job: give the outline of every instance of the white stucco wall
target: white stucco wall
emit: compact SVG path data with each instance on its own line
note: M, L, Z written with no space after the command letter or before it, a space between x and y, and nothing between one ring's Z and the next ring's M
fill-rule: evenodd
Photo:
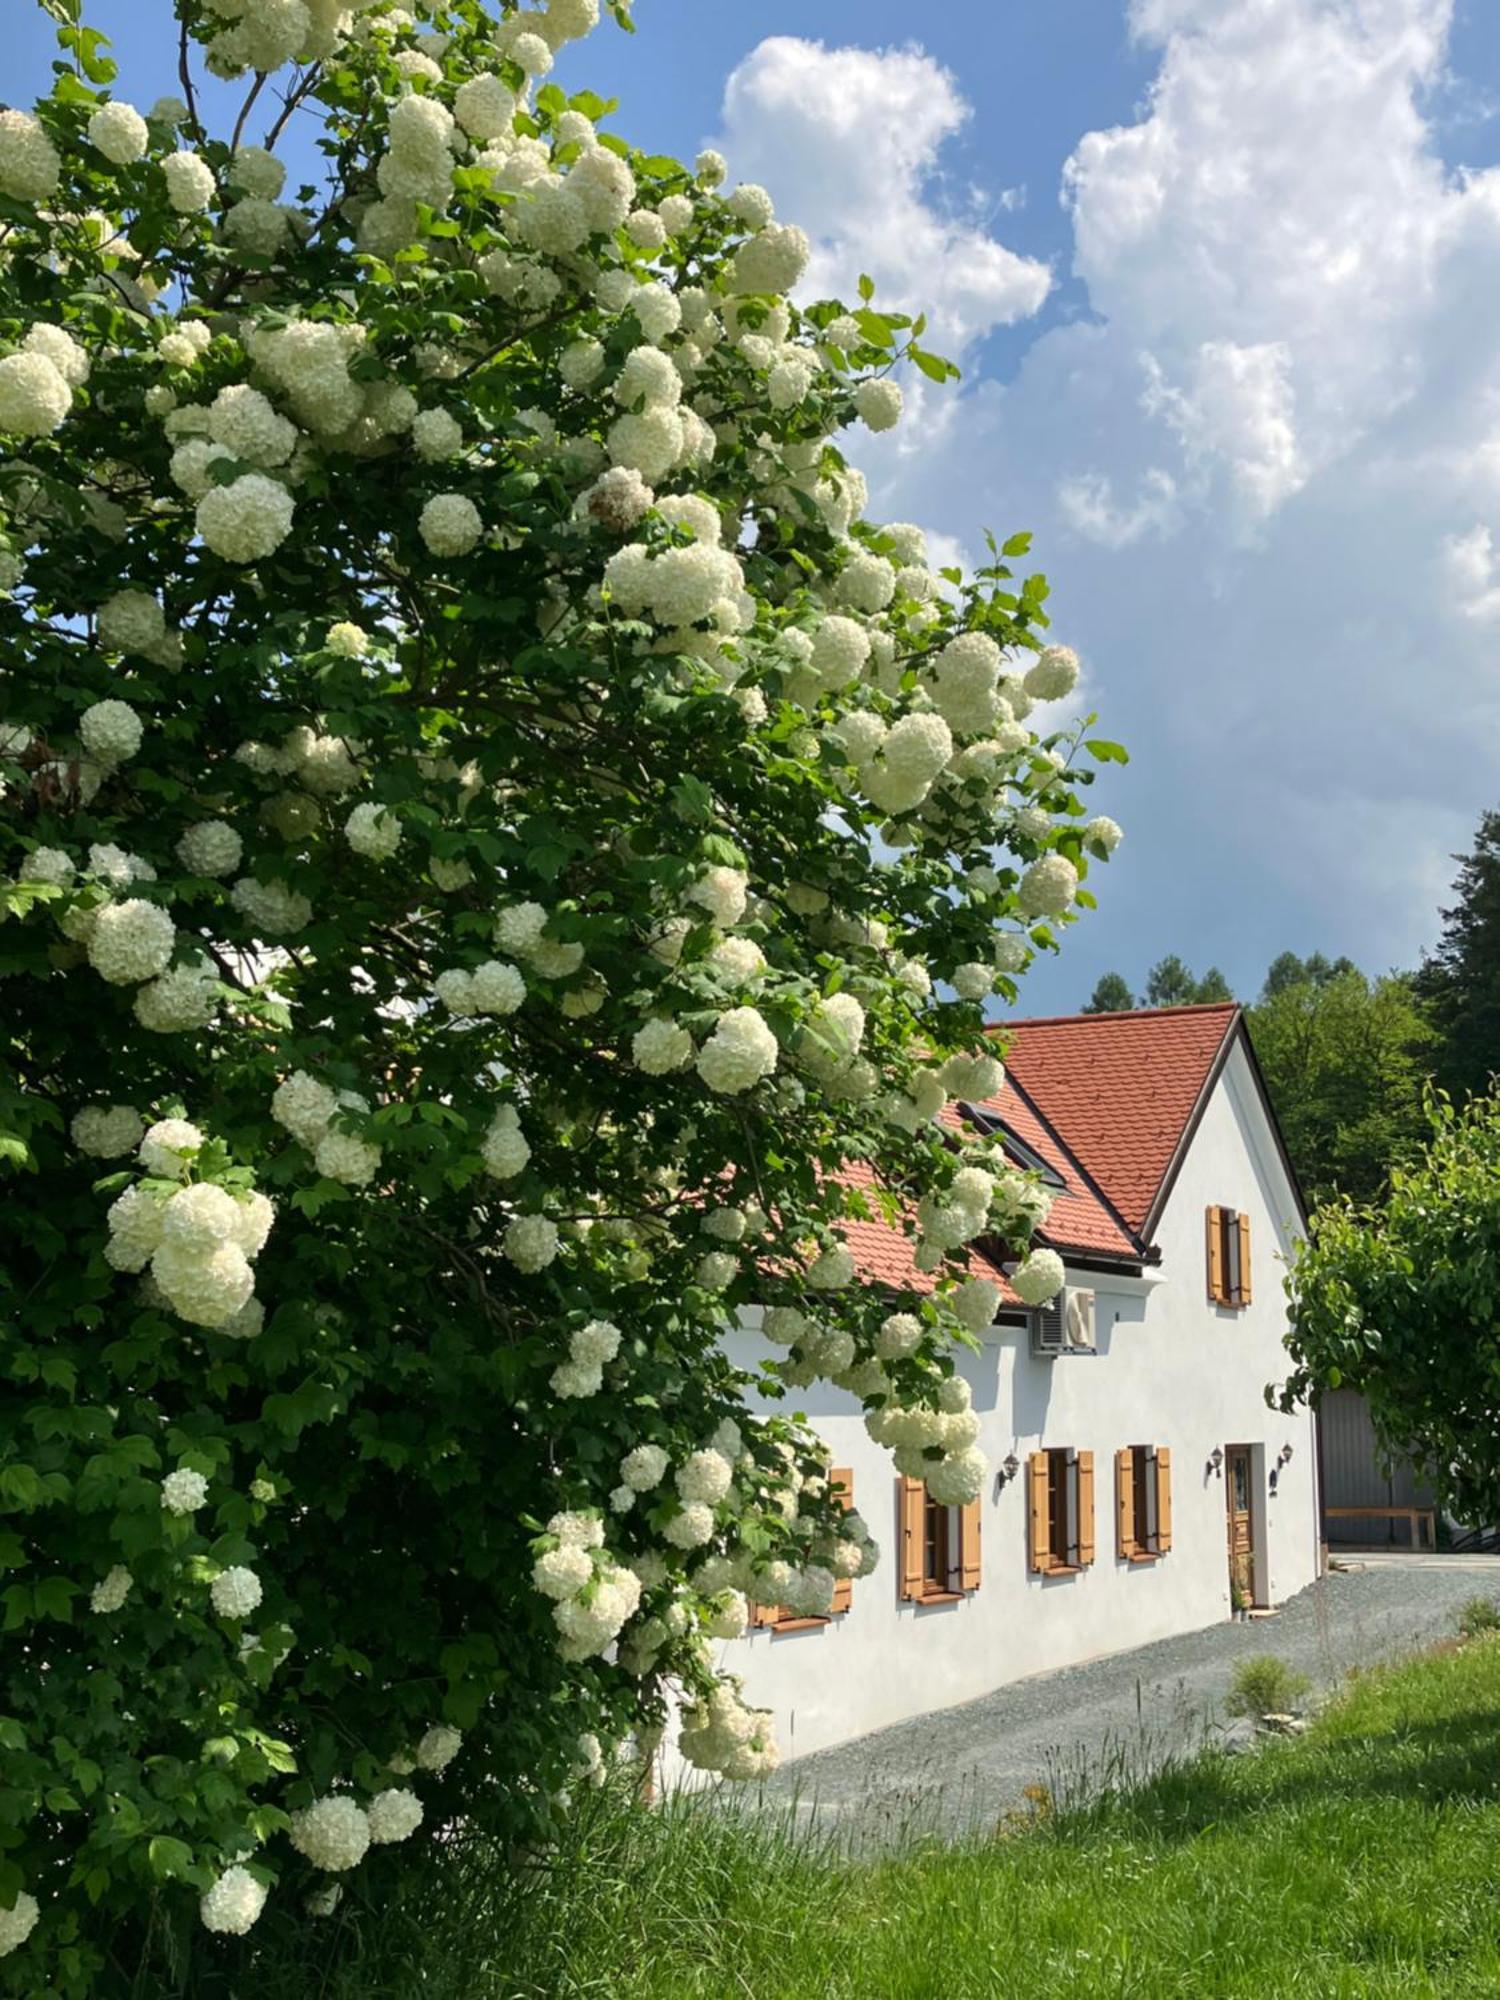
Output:
M1261 1596L1275 1604L1313 1581L1318 1563L1315 1448L1310 1414L1282 1417L1266 1407L1264 1387L1285 1373L1281 1260L1290 1246L1295 1208L1241 1050L1236 1050L1217 1085L1157 1230L1163 1262L1142 1281L1071 1271L1068 1279L1095 1289L1098 1355L1033 1361L1024 1330L995 1329L961 1364L983 1424L980 1443L996 1468L1013 1451L1024 1469L1011 1485L992 1483L982 1502L982 1580L978 1591L954 1604L923 1606L898 1600L896 1480L888 1455L867 1439L858 1407L846 1393L821 1385L773 1407L800 1407L854 1476L855 1500L883 1548L879 1570L855 1586L851 1611L823 1626L793 1632L758 1631L723 1647L723 1665L744 1676L747 1698L774 1711L784 1758L799 1757L919 1713L972 1699L1008 1681L1206 1625L1230 1614L1224 1481L1207 1463L1215 1446L1254 1446ZM1092 1449L1096 1461L1095 1563L1077 1576L1048 1578L1029 1573L1024 1462L1029 1451L1053 1445ZM1173 1548L1154 1564L1124 1564L1115 1557L1114 1452L1133 1443L1171 1447ZM1212 1202L1251 1216L1254 1303L1239 1312L1211 1306L1206 1295L1204 1210ZM741 1330L729 1342L736 1361L752 1366L773 1352L758 1334ZM1285 1445L1294 1449L1270 1497L1266 1475Z

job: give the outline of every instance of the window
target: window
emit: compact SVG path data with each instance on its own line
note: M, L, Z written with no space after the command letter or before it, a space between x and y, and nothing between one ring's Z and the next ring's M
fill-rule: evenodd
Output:
M1141 1562L1154 1560L1171 1549L1171 1457L1169 1448L1139 1444L1116 1452L1117 1553L1121 1560Z
M769 1627L775 1632L790 1632L824 1625L849 1610L852 1603L853 1580L841 1577L836 1580L831 1608L827 1615L807 1615L786 1607L751 1605L750 1628ZM828 1475L829 1483L846 1511L853 1507L853 1474L851 1468L832 1468Z
M1030 1503L1029 1516L1030 1568L1035 1574L1074 1574L1094 1561L1094 1468L1092 1452L1062 1447L1034 1451L1028 1465Z
M948 1506L933 1500L920 1479L904 1478L899 1483L898 1494L901 1558L900 1592L903 1600L921 1602L948 1602L976 1591L980 1581L980 1503L976 1501L964 1506Z
M1251 1304L1250 1223L1247 1215L1225 1207L1211 1206L1206 1210L1208 1298L1211 1302L1232 1307L1242 1307Z

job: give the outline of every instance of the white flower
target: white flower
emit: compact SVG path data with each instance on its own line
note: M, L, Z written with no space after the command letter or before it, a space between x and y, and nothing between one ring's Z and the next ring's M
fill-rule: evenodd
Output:
M523 1273L534 1274L546 1268L556 1258L558 1247L558 1231L549 1218L539 1213L514 1216L505 1229L501 1243L503 1253Z
M994 1281L982 1278L971 1278L959 1286L951 1301L954 1310L961 1323L970 1331L977 1334L986 1330L993 1322L1000 1295L1000 1286Z
M319 1174L328 1179L355 1186L367 1185L378 1170L382 1156L380 1147L351 1133L328 1130L317 1140L314 1149L314 1163Z
M207 1255L222 1243L236 1242L238 1230L238 1205L227 1189L203 1181L184 1187L167 1200L163 1217L162 1242L183 1250Z
M574 342L564 349L558 359L558 373L569 388L579 391L585 390L597 380L605 365L605 351L601 343L591 338Z
M423 1806L416 1794L408 1789L391 1788L377 1793L371 1802L367 1812L369 1839L373 1844L393 1844L409 1838L423 1820Z
M197 531L211 550L230 562L247 563L269 557L289 535L296 507L286 487L261 473L249 473L224 486L209 488L198 502L195 516Z
M700 1050L696 1062L697 1072L710 1089L723 1094L742 1094L775 1070L780 1052L774 1035L756 1008L740 1007L720 1015L712 1035Z
M216 185L212 171L198 155L188 150L178 150L162 162L170 205L177 213L185 215L204 211L215 197Z
M61 170L61 157L38 120L27 112L17 109L0 109L0 192L22 202L37 202L49 199L57 191Z
M234 1319L253 1294L254 1274L246 1257L234 1242L222 1241L206 1253L164 1241L151 1256L151 1274L175 1313L192 1324L216 1329Z
M184 867L193 874L206 877L221 877L231 874L240 865L243 849L241 837L228 822L221 820L204 820L191 825L178 840L176 851Z
M927 1491L932 1500L941 1505L966 1505L978 1499L983 1491L989 1466L983 1454L972 1446L952 1456L945 1457L935 1463L928 1462L924 1469Z
M208 1482L201 1473L185 1468L178 1468L163 1479L161 1489L161 1504L164 1510L177 1515L190 1515L205 1504L208 1496Z
M808 1285L817 1290L841 1289L851 1283L855 1275L855 1263L852 1255L845 1245L840 1244L823 1250L807 1269L806 1278Z
M1033 1250L1011 1276L1011 1286L1024 1305L1040 1306L1052 1299L1063 1286L1065 1273L1061 1258L1051 1249L1039 1248Z
M721 153L706 148L697 155L694 168L695 177L703 186L711 188L721 184L727 173L727 163Z
M401 822L389 808L373 802L365 802L353 808L345 823L344 833L350 847L357 853L372 860L383 861L391 859L399 848L402 836Z
M280 882L263 883L253 876L245 876L236 881L231 891L231 903L259 930L269 935L293 934L305 927L312 917L312 907L305 897Z
M638 1493L652 1490L659 1484L665 1473L669 1460L667 1452L661 1446L644 1444L634 1448L621 1462L620 1475L624 1485Z
M435 1773L441 1773L453 1760L462 1744L462 1734L458 1729L443 1725L435 1725L427 1730L417 1745L416 1760L419 1768Z
M139 899L106 905L98 912L88 938L89 963L111 984L138 984L161 973L169 963L176 940L176 930L168 913L155 904Z
M702 1546L712 1539L715 1526L713 1511L706 1503L690 1502L669 1520L662 1529L663 1538L678 1548L690 1549Z
M689 899L707 911L715 923L728 927L741 921L745 913L748 890L748 878L743 872L726 866L716 866L711 868L694 883L688 892Z
M109 1106L88 1106L74 1116L70 1129L73 1142L80 1152L99 1158L117 1158L133 1151L141 1140L145 1124L134 1106L116 1104Z
M358 1864L368 1849L372 1836L369 1820L353 1799L340 1795L332 1795L317 1800L310 1806L292 1816L289 1837L293 1846L315 1866L330 1872L344 1872Z
M75 877L76 869L73 860L65 851L47 846L38 846L30 851L19 866L17 880L58 887L67 887Z
M234 187L252 198L274 202L280 196L286 177L285 165L273 154L257 145L242 146L235 151L229 167L229 180Z
M72 388L52 360L43 354L23 351L0 358L0 431L27 436L46 436L56 431L66 418L73 402Z
M1113 819L1101 815L1090 819L1083 828L1083 836L1086 842L1099 848L1107 855L1113 853L1123 839L1123 830Z
M805 270L811 254L810 242L805 233L795 225L770 224L742 244L735 254L730 271L731 288L738 293L783 293L793 289Z
M631 1051L634 1065L646 1075L663 1075L682 1068L693 1060L695 1048L691 1035L676 1022L667 1017L655 1017L643 1025L633 1036Z
M191 1158L202 1146L204 1136L200 1129L185 1120L166 1119L154 1123L145 1133L139 1145L139 1157L148 1174L158 1178L183 1179L189 1170Z
M872 432L881 432L892 428L899 422L903 405L903 395L900 386L887 378L872 378L860 383L854 393L855 408L860 418Z
M509 133L516 110L516 99L502 79L490 72L483 72L472 77L458 88L454 100L454 114L458 122L471 137L483 144Z
M527 32L514 35L510 42L508 53L529 77L539 77L549 73L553 65L552 51L541 35Z
M231 1566L216 1577L210 1586L210 1596L215 1611L225 1618L243 1619L261 1604L263 1593L259 1579L252 1570L243 1566Z
M721 1290L733 1282L739 1271L738 1259L729 1252L710 1252L701 1258L695 1273L697 1282L707 1290Z
M749 229L753 231L762 229L774 219L774 204L771 196L764 187L754 183L741 183L724 198L729 211Z
M36 322L28 331L22 344L24 351L41 354L51 362L71 388L81 387L90 375L90 361L87 351L63 328L44 322Z
M960 1051L947 1059L938 1074L947 1096L980 1102L995 1098L1004 1084L1004 1066L996 1057Z
M122 1608L133 1587L133 1577L125 1566L116 1564L112 1567L101 1582L95 1585L90 1595L90 1607L95 1614L108 1615Z
M220 390L209 410L209 437L236 457L267 469L283 465L294 451L299 436L295 427L277 412L263 393L246 384L232 384Z
M346 621L340 621L331 626L325 638L326 648L340 658L359 659L367 656L370 648L369 635L359 625Z
M418 524L419 532L428 549L436 556L450 558L467 554L477 545L483 533L483 522L473 502L463 495L450 493L433 497L424 506Z
M1017 902L1027 917L1059 917L1067 911L1075 900L1078 888L1078 874L1073 864L1063 855L1053 853L1044 856L1030 865L1023 875L1017 889Z
M727 1495L732 1481L733 1468L728 1458L712 1448L694 1452L674 1474L674 1483L683 1502L715 1505Z
M134 710L125 701L107 699L90 705L80 718L80 736L86 750L102 764L113 765L133 757L139 749L143 738L143 725Z
M242 1866L234 1865L223 1872L200 1900L200 1919L208 1931L243 1936L252 1928L262 1911L268 1895L267 1887Z
M969 1001L981 1001L990 992L993 982L994 968L979 962L968 962L955 968L952 983L959 998Z
M1077 655L1072 649L1062 646L1052 646L1045 649L1024 677L1025 690L1034 700L1047 701L1063 698L1072 691L1079 677L1080 665Z
M419 412L412 423L412 441L418 456L429 462L438 462L454 458L463 448L463 432L460 423L446 410L434 408Z
M272 1117L303 1144L311 1148L322 1137L338 1108L338 1099L333 1091L304 1071L296 1071L279 1085L273 1094L270 1107Z

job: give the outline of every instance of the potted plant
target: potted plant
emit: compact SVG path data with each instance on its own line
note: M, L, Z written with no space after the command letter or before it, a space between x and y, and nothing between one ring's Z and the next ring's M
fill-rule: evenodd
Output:
M1231 1591L1232 1613L1236 1622L1247 1622L1250 1608L1250 1598L1244 1587L1237 1578L1231 1578Z

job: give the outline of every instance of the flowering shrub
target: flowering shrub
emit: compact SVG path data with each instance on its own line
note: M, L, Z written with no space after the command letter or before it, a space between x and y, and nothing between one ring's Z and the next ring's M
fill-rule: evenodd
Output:
M1045 583L1011 579L1019 536L970 581L932 571L917 527L873 523L843 439L899 420L898 360L946 376L905 316L791 300L809 245L756 187L720 193L725 163L644 158L600 126L609 106L542 82L557 50L595 25L598 0L558 0L521 12L356 0L178 0L184 70L246 80L234 144L205 131L193 103L118 104L96 35L63 26L75 62L36 111L0 110L6 300L0 325L0 1159L6 1178L1 1340L0 1992L97 1996L152 1920L241 1935L269 1909L328 1911L342 1878L458 1812L520 1838L543 1834L561 1794L655 1731L680 1687L688 1757L739 1778L775 1764L769 1723L713 1665L752 1601L819 1610L875 1553L801 1422L752 1419L719 1337L740 1308L763 1307L783 1390L827 1376L864 1401L873 1433L955 1502L978 1491L984 1468L950 1350L995 1309L964 1248L984 1235L1023 1255L1046 1198L943 1111L1003 1080L982 1013L1069 918L1119 829L1084 815L1081 729L1036 726L1032 704L1071 694L1077 660L1043 643ZM860 1288L841 1226L863 1213L899 1220L936 1289L900 1299ZM293 106L321 118L329 185L288 191L274 147ZM1048 1297L1061 1270L1046 1254L1022 1264L1022 1296Z

